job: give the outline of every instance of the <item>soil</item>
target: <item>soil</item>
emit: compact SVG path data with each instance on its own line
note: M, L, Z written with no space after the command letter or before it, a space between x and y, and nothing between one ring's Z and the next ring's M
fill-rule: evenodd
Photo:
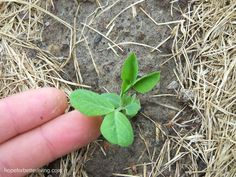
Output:
M153 123L142 115L144 113L156 122L162 125L168 122L178 111L159 105L161 104L170 105L179 109L184 107L176 97L150 97L155 94L176 94L172 90L168 90L167 87L171 82L177 80L174 74L175 62L172 60L163 65L160 65L168 59L165 55L171 53L171 39L159 48L161 52L150 52L150 48L134 45L128 45L122 46L123 53L115 48L119 56L116 56L112 50L107 50L108 46L108 41L99 34L86 28L84 34L87 38L91 52L99 72L99 77L95 70L86 43L82 42L77 45L76 52L82 75L84 81L83 84L92 86L92 89L100 93L105 91L104 88L112 92L119 92L120 82L120 68L125 58L129 52L134 51L138 57L141 76L148 72L159 70L161 73L161 81L159 85L149 93L144 95L139 95L142 106L142 110L132 122L135 132L135 141L133 145L128 148L122 148L111 145L107 145L104 141L99 142L101 146L106 147L106 157L102 152L98 146L85 165L85 169L89 177L110 177L114 173L123 173L128 174L141 173L141 167L131 171L123 170L135 164L148 163L155 148L157 157L162 146L162 142L157 140L156 135L156 129ZM173 16L171 16L171 6L170 1L156 0L148 0L137 5L137 15L133 18L131 8L120 15L115 21L115 26L108 38L116 41L116 43L127 41L137 42L150 45L155 47L169 36L171 31L169 26L165 25L156 26L138 7L142 7L153 19L159 23L176 20L180 18L180 14L173 9ZM52 19L46 16L43 22L49 24L44 30L41 46L46 49L51 51L54 55L61 57L67 57L69 52L69 45L70 33L66 27ZM105 12L94 20L90 26L104 34L107 32L106 25L122 10L133 2L137 1L126 0L118 3L113 7ZM55 7L51 8L51 12L72 25L77 8L76 1L56 0L54 2ZM83 26L81 23L86 23L86 17L93 13L98 6L96 1L81 1L77 21L77 27L82 30ZM65 73L63 77L68 80L75 81L75 70L71 61L65 67ZM112 4L116 1L108 1L100 0L101 5ZM180 1L175 5L186 6L186 1ZM144 139L148 145L145 147ZM148 146L150 154L146 151ZM78 31L79 37L82 31Z

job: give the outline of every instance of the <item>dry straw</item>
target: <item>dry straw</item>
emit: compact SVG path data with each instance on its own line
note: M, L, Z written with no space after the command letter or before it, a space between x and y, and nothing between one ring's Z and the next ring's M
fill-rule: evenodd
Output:
M146 145L150 160L151 161L143 164L138 163L132 167L142 167L142 174L132 175L115 173L114 176L141 176L145 177L170 176L178 177L182 175L195 177L200 176L213 177L236 177L236 0L216 0L208 1L192 0L184 13L175 6L177 0L173 0L171 6L182 13L182 20L160 24L154 21L146 11L141 11L158 25L166 25L177 23L168 39L163 41L163 43L171 38L173 39L172 54L168 61L175 61L177 66L175 72L181 87L178 93L186 101L193 111L187 120L181 120L180 116L184 109L180 110L166 126L172 129L171 136L162 125L154 122L150 117L144 116L156 125L157 138L164 141L161 151L157 153L156 148L152 153ZM76 58L75 48L77 44L86 38L83 31L88 30L99 31L89 26L95 18L93 13L89 22L83 25L82 33L78 43L76 40L76 24L71 25L50 13L47 9L53 5L53 1L43 1L36 0L26 1L0 0L0 98L25 90L47 86L52 86L62 89L68 93L72 86L85 86L78 83L83 80L79 70L79 64ZM44 24L43 19L45 15L49 16L66 27L71 33L69 57L63 59L53 56L49 51L38 48L36 41L42 41L42 35ZM73 152L61 160L60 167L63 171L59 176L87 176L83 165L94 152L92 145L79 151ZM64 65L71 60L75 64L77 80L73 81L66 80L62 77ZM121 46L129 44L142 46L157 50L161 44L154 47L132 42L125 42L118 44L111 40L107 35L101 34L110 42L109 47L116 53L116 48L122 50ZM108 7L102 7L100 1L96 1L102 11L97 16L108 10L121 0L118 0ZM121 14L118 14L110 23L112 30L115 19ZM34 173L29 176L45 176L41 173ZM140 132L141 139L146 143ZM93 61L94 67L96 67L95 61ZM131 10L134 5L130 5Z
M0 0L0 99L13 94L30 89L42 87L51 86L64 90L68 94L71 90L71 86L82 87L87 87L89 86L80 84L79 79L75 80L67 80L62 77L66 75L63 70L63 68L68 61L73 59L73 52L72 48L74 48L73 34L74 32L71 25L52 14L47 9L52 6L53 6L52 1L43 1L35 0L27 1L15 0L17 1L9 0ZM65 58L60 58L51 54L48 49L43 49L37 46L42 42L42 34L45 27L43 19L45 15L49 16L56 21L67 27L71 33L70 48L69 56ZM79 151L69 154L65 159L61 160L60 169L62 169L61 176L66 176L72 174L76 174L82 176L87 176L83 169L83 163L86 159L87 150L86 148ZM44 173L39 171L28 176L39 176L45 177ZM78 72L78 63L75 62L77 70ZM80 75L80 72L75 74Z
M172 32L173 38L172 53L172 57L175 61L177 66L176 72L181 86L179 93L188 98L189 105L196 114L186 125L182 122L172 127L179 127L176 130L176 136L172 136L168 137L172 151L174 154L170 161L161 166L157 165L157 169L154 176L160 173L175 163L175 167L174 176L179 176L184 170L187 176L225 177L223 176L231 177L236 176L236 0L223 0L201 1L196 0L189 4L187 12L182 14L185 22L176 26ZM195 128L196 124L200 127ZM164 153L168 154L166 149ZM159 159L157 163L161 163Z
M81 86L77 80L73 82L63 79L62 75L63 71L63 66L66 60L53 56L49 51L41 49L36 45L42 41L42 33L45 26L43 19L45 13L61 23L70 29L71 26L46 10L51 4L38 1L32 1L29 3L26 1L9 1L0 1L0 99L8 95L29 89L47 86L53 86L64 90L69 93L70 89L70 85Z

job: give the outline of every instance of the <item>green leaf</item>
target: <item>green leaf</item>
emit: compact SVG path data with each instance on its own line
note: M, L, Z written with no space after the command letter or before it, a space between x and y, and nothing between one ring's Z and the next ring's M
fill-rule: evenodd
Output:
M136 81L133 86L133 87L136 91L141 93L145 93L151 90L156 84L160 82L160 72L155 72L148 74L141 78L137 80Z
M124 99L124 106L125 114L127 115L131 118L135 116L141 108L140 102L139 101L136 97L136 95L131 96L133 97L129 96L125 95L127 96Z
M109 100L110 104L111 102L115 108L118 108L120 105L121 100L120 96L114 93L105 93L101 94L101 96Z
M124 107L132 102L132 98L133 100L132 96L125 94L123 95L122 95L121 99L122 97L122 105L120 106Z
M131 96L126 94L122 96L122 104L123 102L122 107L128 106L126 105L130 104L136 100L137 100L136 97L136 95L135 94Z
M98 116L107 114L113 111L114 111L115 108L112 103L111 103L104 97L94 92L87 90L81 89L80 89L73 91L70 95L70 102L72 106L73 107L78 110L82 113L88 116Z
M135 116L141 108L140 105L140 104L133 102L135 103L132 103L128 105L125 107L125 111L126 115L130 116L131 118Z
M131 125L129 121L125 115L120 112L116 111L113 112L105 116L101 126L101 132L102 134L110 143L119 145L123 147L126 147L132 144L134 139L133 130Z
M131 84L127 81L123 81L121 87L122 94L123 93L127 92L131 87L133 85Z
M125 90L134 83L137 78L138 72L138 62L135 54L133 53L131 53L125 61L122 68L121 73L121 78L123 82L122 85L122 93L123 93L128 90Z

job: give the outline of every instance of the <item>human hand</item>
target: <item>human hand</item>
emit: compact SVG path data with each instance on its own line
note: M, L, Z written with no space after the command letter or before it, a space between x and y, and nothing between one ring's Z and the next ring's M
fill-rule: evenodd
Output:
M17 177L27 175L24 173L12 173L6 172L10 169L35 169L44 165L74 150L83 146L96 139L100 134L99 128L101 123L101 119L95 118L88 118L76 111L74 111L64 114L65 110L67 107L67 99L64 93L54 88L44 88L40 89L28 91L5 98L0 101L0 177Z

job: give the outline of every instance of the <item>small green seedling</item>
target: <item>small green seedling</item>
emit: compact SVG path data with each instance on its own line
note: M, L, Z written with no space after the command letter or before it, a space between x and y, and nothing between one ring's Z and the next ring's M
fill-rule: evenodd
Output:
M131 53L125 61L121 72L121 76L122 82L120 95L113 93L108 93L98 94L94 92L87 90L83 89L79 89L72 92L70 96L70 102L73 107L78 110L82 113L88 116L103 116L103 121L100 129L102 134L110 143L119 145L123 147L126 147L132 144L134 139L133 130L131 124L129 120L136 115L141 108L139 99L137 98L135 94L132 95L128 92L132 89L140 93L145 93L151 90L160 80L160 72L153 72L142 77L138 79L138 62L135 54Z

